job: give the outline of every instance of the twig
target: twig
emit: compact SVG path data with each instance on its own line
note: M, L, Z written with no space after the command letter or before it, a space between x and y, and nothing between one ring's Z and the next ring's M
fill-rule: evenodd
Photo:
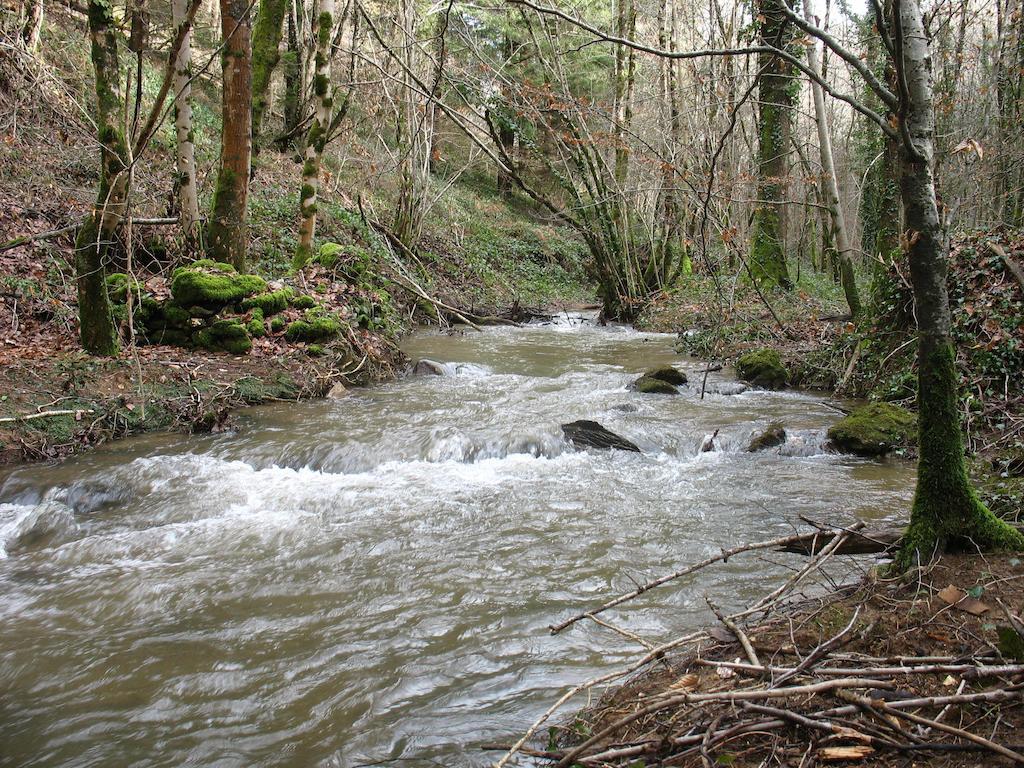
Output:
M71 415L76 416L84 414L93 414L95 410L89 409L67 409L61 410L46 411L31 414L0 418L0 423L10 423L33 420L40 418Z

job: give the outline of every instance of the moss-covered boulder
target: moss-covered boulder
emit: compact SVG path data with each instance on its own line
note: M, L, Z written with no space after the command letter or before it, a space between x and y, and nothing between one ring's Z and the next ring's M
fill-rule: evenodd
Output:
M372 260L372 255L366 248L355 244L342 245L334 242L326 242L320 248L314 260L321 265L328 269L334 270L342 275L351 282L360 282L369 270Z
M649 369L645 372L644 376L659 380L675 386L683 385L688 382L687 374L669 365L665 365Z
M276 316L270 320L270 330L274 333L278 333L286 329L287 323L286 319L284 317Z
M304 319L295 321L289 324L285 331L285 338L291 342L317 342L326 340L337 336L341 330L341 322L335 315L323 314L314 310L305 313Z
M229 305L237 304L249 297L267 291L267 283L257 275L238 274L231 265L204 259L185 267L180 267L173 271L171 283L171 293L176 303L185 308L197 308L210 312L216 312Z
M131 278L126 273L111 273L106 278L106 283L109 300L114 304L121 304L127 302L127 294L130 289L137 298L142 293L142 286L138 281Z
M241 303L241 310L246 311L258 309L263 313L264 317L269 317L285 310L294 292L291 288L283 288L279 290L259 293L244 299Z
M141 331L140 339L152 344L164 344L178 346L187 346L191 345L192 319L189 312L170 301L160 301L149 295L143 295L137 314L136 330Z
M771 422L766 429L752 438L747 448L747 452L757 452L780 446L786 442L786 433L782 422Z
M739 358L736 364L737 375L743 380L754 386L769 389L781 389L787 385L789 378L789 372L783 364L778 351L770 348L763 348L745 353Z
M864 456L882 456L896 449L915 445L917 434L917 416L907 410L888 403L871 403L855 409L828 430L828 437L833 447L839 451Z
M635 381L632 386L633 390L640 393L649 394L668 394L673 395L678 394L678 389L673 385L663 380L655 378L645 374Z
M290 300L291 305L296 308L306 310L315 308L317 306L317 302L315 298L311 296L303 294L303 295L294 296Z
M215 351L224 351L237 355L247 354L252 349L252 342L245 326L236 320L219 320L195 334L194 339L195 346Z

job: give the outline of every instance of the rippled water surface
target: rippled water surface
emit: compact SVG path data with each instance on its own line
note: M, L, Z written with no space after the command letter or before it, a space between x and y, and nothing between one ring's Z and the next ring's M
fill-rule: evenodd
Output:
M55 467L23 467L0 478L0 766L348 766L404 758L398 765L484 765L480 742L511 739L554 699L557 687L579 682L636 653L621 637L584 625L552 638L547 624L723 546L789 533L801 515L881 517L904 510L912 489L912 468L823 453L823 431L838 415L817 396L795 393L737 393L727 372L710 375L711 392L701 401L693 383L678 397L634 394L626 386L647 366L672 361L699 383L699 364L674 355L670 337L592 326L567 318L556 324L454 336L422 334L406 343L409 356L443 362L444 376L414 376L338 400L254 409L242 416L238 433L203 438L163 435L125 441ZM737 560L608 615L657 641L704 617L703 594L712 593L725 605L745 604L778 582L785 570ZM637 444L644 453L577 452L564 443L559 424L592 418ZM752 431L777 418L785 423L791 439L780 449L754 455L743 452ZM701 439L719 428L718 451L699 454Z

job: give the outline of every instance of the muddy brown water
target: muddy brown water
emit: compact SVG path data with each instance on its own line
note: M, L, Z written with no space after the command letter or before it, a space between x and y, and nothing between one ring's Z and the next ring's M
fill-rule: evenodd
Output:
M698 380L699 363L672 353L672 337L594 326L572 315L555 324L453 336L423 333L406 342L409 356L444 362L444 376L418 376L357 392L347 399L265 407L244 413L238 433L199 438L161 434L125 441L55 466L24 466L0 477L0 766L225 766L486 765L480 742L511 740L566 687L635 657L637 648L600 627L580 625L553 638L546 625L724 546L790 533L802 513L820 518L882 518L903 512L912 493L913 467L823 453L823 433L838 415L816 395L794 392L725 394L736 387L728 371L710 375L711 393L701 400L693 383L678 397L634 394L626 387L645 366L674 362ZM778 583L797 559L770 564L739 558L608 614L619 624L659 641L706 618L705 593L729 607L748 603ZM641 446L643 454L574 451L562 439L559 424L577 419L594 419ZM778 418L791 436L783 448L755 455L742 452L752 432ZM698 445L719 428L718 451L700 454Z

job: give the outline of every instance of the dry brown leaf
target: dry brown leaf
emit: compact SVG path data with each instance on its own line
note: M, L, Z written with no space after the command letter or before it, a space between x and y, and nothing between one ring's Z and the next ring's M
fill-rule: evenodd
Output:
M971 614L975 616L979 616L991 610L991 606L975 598L967 596L967 593L952 585L949 585L938 593L938 597L949 605Z
M689 673L684 675L668 686L668 690L675 692L687 692L695 690L699 687L699 677L695 674Z

